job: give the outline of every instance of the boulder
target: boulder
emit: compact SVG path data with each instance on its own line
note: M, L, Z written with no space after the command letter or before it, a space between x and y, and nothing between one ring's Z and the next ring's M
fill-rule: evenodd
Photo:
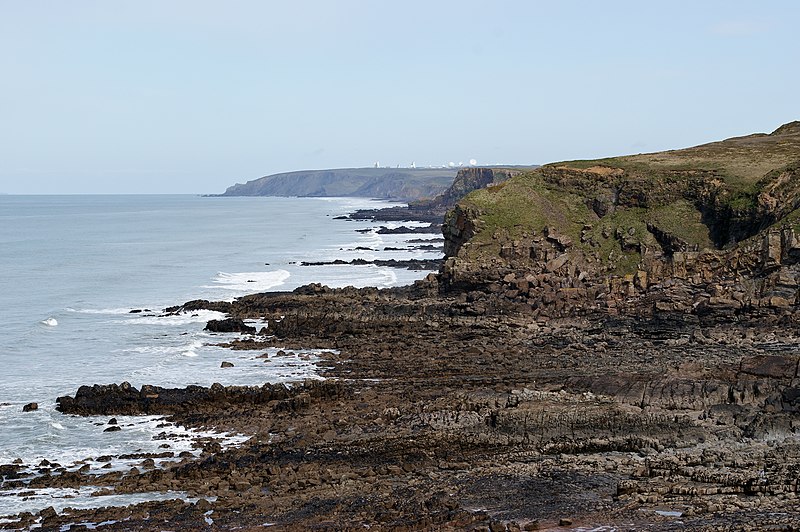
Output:
M23 412L29 412L33 411L38 410L38 403L34 402L27 404L23 406Z

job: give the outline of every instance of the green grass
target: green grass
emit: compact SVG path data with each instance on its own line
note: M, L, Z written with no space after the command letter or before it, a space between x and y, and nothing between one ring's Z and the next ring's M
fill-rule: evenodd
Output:
M580 196L566 192L551 189L544 185L535 172L515 177L499 185L475 191L466 198L466 202L475 206L484 213L480 220L484 223L483 238L490 238L496 230L504 230L512 238L520 236L522 233L534 231L540 234L546 226L554 227L560 234L569 236L574 241L579 238L582 225L591 219L593 215Z
M645 217L646 222L651 224L668 233L674 235L692 245L696 245L701 249L711 249L715 247L710 235L709 228L701 221L701 214L693 204L685 200L649 210Z
M604 268L617 275L622 275L635 272L641 257L640 253L634 247L643 245L656 246L656 242L648 231L644 220L647 210L638 208L622 209L605 216L594 224L591 230L587 231L587 243L581 245L584 252L588 255L596 256ZM600 247L592 247L588 241L596 242Z
M682 150L555 163L516 176L498 185L475 191L462 201L478 209L481 214L471 253L473 257L499 253L501 242L535 232L540 235L545 227L553 227L557 233L571 238L574 244L573 252L580 253L590 262L599 261L605 271L621 275L634 273L641 260L641 249L659 249L660 245L647 227L654 226L670 237L685 242L690 249L715 249L708 227L704 222L698 205L703 202L703 208L724 213L727 206L740 219L759 210L759 194L769 189L782 205L773 210L782 217L800 195L800 180L796 179L800 165L800 126L783 128L782 134L764 134L735 138ZM611 209L605 216L600 217L588 207L596 198ZM798 208L783 221L800 230L800 213ZM590 224L586 242L581 242L581 232L585 224ZM791 178L776 181L788 171Z
M754 210L757 206L757 199L756 194L742 191L736 194L727 201L727 204L733 211L742 213Z
M595 166L604 166L623 169L628 174L648 178L656 178L674 172L686 172L699 171L712 172L726 182L733 191L745 190L773 170L795 161L800 153L800 131L795 127L787 127L781 135L756 135L734 138L685 149L643 154L631 155L590 160L580 160L555 163L546 166L561 166L578 169L586 169Z

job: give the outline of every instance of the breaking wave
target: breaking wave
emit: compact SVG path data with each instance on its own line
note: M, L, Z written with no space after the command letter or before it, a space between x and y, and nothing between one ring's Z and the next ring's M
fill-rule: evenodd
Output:
M212 281L216 284L212 286L204 286L204 288L223 288L228 290L243 291L248 292L268 290L282 285L292 276L287 270L281 270L258 272L249 272L233 273L219 272Z

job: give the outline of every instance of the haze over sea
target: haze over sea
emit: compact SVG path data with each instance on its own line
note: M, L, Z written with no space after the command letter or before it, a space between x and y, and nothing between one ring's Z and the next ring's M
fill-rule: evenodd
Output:
M286 198L266 197L212 198L184 195L148 196L0 196L0 311L4 328L0 344L0 465L19 459L32 468L45 458L75 470L82 465L75 462L104 455L157 450L164 441L152 437L166 429L152 418L119 418L122 431L104 432L108 419L69 417L55 411L55 398L74 393L80 385L129 382L136 387L145 384L182 387L191 384L255 384L297 380L316 375L312 356L256 358L259 353L235 352L207 344L225 342L230 336L203 332L206 320L220 316L208 312L162 317L162 309L193 299L228 299L259 291L291 289L315 281L335 287L351 285L384 287L409 283L427 273L372 266L300 266L299 262L383 258L437 258L437 253L409 250L408 238L433 238L437 235L383 235L355 230L377 228L373 222L333 219L357 209L389 205L364 198ZM27 509L17 496L0 492L0 515ZM191 448L188 436L179 441L169 440L174 453ZM39 403L38 411L23 413L22 406L33 401ZM222 360L234 362L234 368L219 368ZM89 459L92 470L106 465ZM384 251L385 247L406 249L402 251ZM170 431L180 436L179 427Z

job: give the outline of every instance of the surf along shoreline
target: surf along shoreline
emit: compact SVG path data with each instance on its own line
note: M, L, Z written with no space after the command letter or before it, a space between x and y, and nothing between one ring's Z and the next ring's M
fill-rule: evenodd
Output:
M108 431L123 429L116 419L125 416L157 416L166 431L155 437L171 443L178 436L170 435L168 426L180 426L197 432L193 437L193 452L139 452L131 455L105 456L98 458L111 471L101 471L86 464L82 467L66 468L59 463L43 460L34 471L19 461L2 465L3 490L9 493L17 490L20 500L43 499L38 495L49 490L61 490L67 500L89 490L96 500L114 504L110 499L140 494L153 499L139 504L145 506L172 505L169 494L194 504L202 492L214 500L215 495L186 483L144 481L138 476L152 471L157 478L168 469L198 460L240 443L242 438L231 438L231 434L243 434L241 430L222 432L202 419L203 411L229 408L231 404L289 400L295 387L315 386L311 379L305 383L297 383L257 386L228 386L214 385L208 388L189 386L185 388L169 389L145 385L138 389L126 384L81 386L73 397L58 397L57 410L68 415L98 416ZM62 526L79 522L94 523L119 521L113 518L84 518L70 510L69 501L54 500L57 504L32 512L24 511L17 515L2 517L1 527L55 526L56 521ZM423 270L437 269L440 259L415 259L406 261L357 259L354 263ZM413 227L388 228L380 225L376 230L396 234L434 233L440 231L440 224L424 227L428 220L406 215L401 221L418 223ZM394 222L398 217L381 218L379 209L351 213L346 219ZM309 357L305 350L292 351L279 349L275 357ZM420 239L411 249L436 250L430 239ZM193 312L188 305L165 309L165 315ZM337 355L333 352L323 352L319 358L322 367ZM88 396L95 399L102 396L101 400L90 405L77 406ZM124 512L124 503L117 502L109 511L115 513L114 508ZM98 510L84 509L76 512L94 512ZM130 313L141 313L142 309L132 309ZM258 432L251 429L248 438ZM397 213L398 207L386 210Z

